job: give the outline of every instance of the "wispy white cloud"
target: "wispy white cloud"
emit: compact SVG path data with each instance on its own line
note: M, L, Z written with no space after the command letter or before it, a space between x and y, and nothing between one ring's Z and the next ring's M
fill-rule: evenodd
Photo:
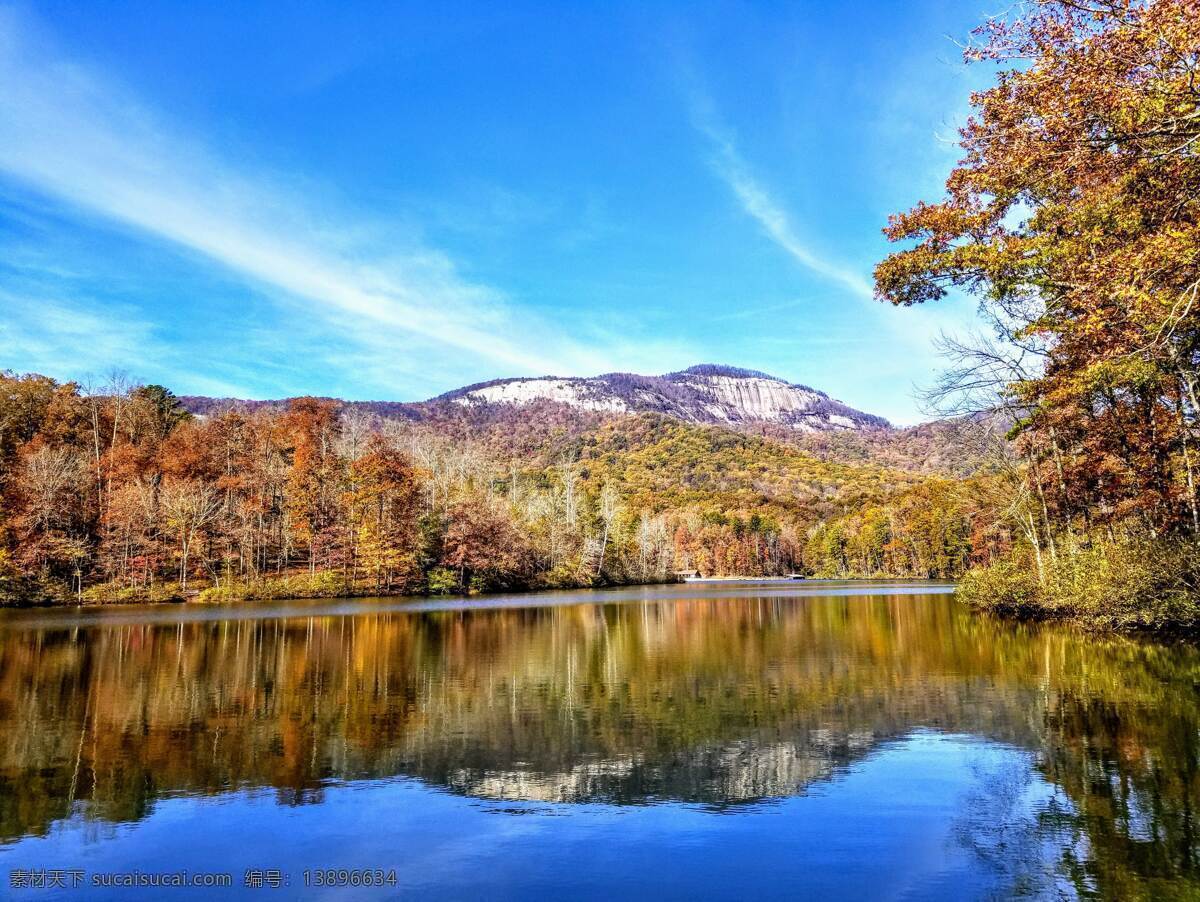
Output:
M693 86L689 91L693 124L711 145L711 161L714 172L726 183L745 212L758 223L766 235L803 267L824 278L842 286L860 298L872 299L873 285L859 272L814 250L798 233L784 207L754 176L740 153L733 135L721 124L706 95Z
M757 220L770 237L796 260L810 270L845 287L858 296L870 299L874 293L871 283L861 275L817 255L796 234L784 211L760 184L751 177L742 165L731 145L721 150L725 161L721 171L747 213Z
M808 331L799 335L773 335L756 340L765 357L783 347L801 355L821 346L842 348L851 371L839 375L849 397L878 395L880 385L906 385L910 396L919 395L922 386L943 365L936 355L935 338L942 332L957 332L974 319L972 308L961 305L923 305L918 309L896 307L876 300L870 274L806 240L802 226L793 221L784 202L760 179L739 149L737 133L724 123L689 58L682 56L677 71L695 130L705 139L711 170L727 187L741 210L796 264L829 286L829 295L780 304L773 312L804 306L816 311L820 304L847 300L853 307L854 332L848 334ZM880 409L897 424L916 422L912 405L893 401L893 409Z
M693 125L708 143L712 170L728 187L742 210L757 223L767 237L803 268L835 286L839 286L857 302L863 321L859 339L870 339L879 347L894 351L896 343L931 360L934 339L940 332L956 330L970 316L960 309L926 305L918 310L896 308L876 300L872 281L867 274L812 246L792 220L784 204L757 177L739 150L735 134L725 126L692 68L686 64L681 71ZM882 367L882 360L877 360L874 365Z
M563 328L516 309L500 290L462 277L455 262L439 251L408 240L401 250L379 251L379 241L363 241L363 223L340 204L309 201L313 189L241 167L167 123L123 87L59 54L26 17L0 6L0 173L50 198L206 257L319 318L329 329L385 362L415 345L462 352L493 362L508 373L589 372L610 366L606 352L572 338Z

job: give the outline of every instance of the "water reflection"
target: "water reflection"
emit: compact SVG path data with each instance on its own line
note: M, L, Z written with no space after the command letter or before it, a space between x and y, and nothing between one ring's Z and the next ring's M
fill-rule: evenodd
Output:
M49 831L57 822L136 822L169 797L269 788L283 804L322 803L343 782L403 776L452 793L529 811L525 803L642 805L685 801L713 812L748 813L828 786L867 760L926 737L953 737L953 760L977 765L989 748L1014 750L970 782L972 794L957 801L952 836L975 860L1010 873L1012 892L1048 890L1024 871L1054 872L1062 890L1122 897L1200 892L1194 808L1199 796L1200 656L1193 648L1084 637L1067 630L1017 627L969 615L939 594L820 595L821 588L753 587L639 589L600 596L556 595L552 606L404 610L396 605L295 606L290 617L228 619L177 613L74 619L41 614L0 619L0 835L7 842ZM887 804L911 804L915 792L901 764L890 764L897 789Z

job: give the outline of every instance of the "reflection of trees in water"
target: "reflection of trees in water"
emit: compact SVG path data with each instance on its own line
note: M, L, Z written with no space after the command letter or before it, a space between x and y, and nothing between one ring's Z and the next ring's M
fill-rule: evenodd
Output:
M1156 899L1179 898L1179 890L1155 878L1180 874L1189 878L1193 895L1200 892L1200 856L1195 819L1200 798L1197 758L1200 747L1199 722L1195 715L1197 697L1194 667L1173 682L1176 692L1163 692L1161 703L1141 694L1127 700L1090 693L1077 686L1058 693L1045 712L1048 735L1042 768L1077 803L1079 826L1096 854L1070 857L1064 862L1082 885L1100 885L1123 899L1143 894Z
M1061 845L1080 885L1129 886L1137 874L1194 874L1197 861L1191 809L1197 793L1198 657L1193 650L1078 637L1065 631L1016 628L961 614L944 596L733 600L110 627L7 632L0 648L0 830L8 838L42 830L83 802L95 818L138 820L162 792L219 792L246 786L275 786L284 802L303 802L329 779L409 775L464 793L497 798L631 803L670 798L720 805L793 795L890 739L920 727L987 737L1033 751L1039 767L1070 801L1067 820L1088 839Z

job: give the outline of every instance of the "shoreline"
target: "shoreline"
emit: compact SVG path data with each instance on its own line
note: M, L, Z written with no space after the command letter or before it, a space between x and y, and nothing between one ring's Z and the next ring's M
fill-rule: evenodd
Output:
M749 583L778 585L881 581L956 585L955 581L909 576L869 575L794 578L785 576L725 576L688 579L668 578L644 581L634 580L580 584L504 587L481 591L443 592L420 591L411 587L393 591L335 585L324 591L295 592L273 591L282 588L276 581L238 585L236 592L225 586L206 586L200 589L189 589L185 594L165 588L142 590L120 590L124 597L110 596L77 601L73 595L71 601L49 598L0 605L0 610L82 610L163 606L196 607L214 607L220 605L254 605L262 602L372 598L417 598L430 600L460 598L486 598L507 595L533 595L546 592L617 589L641 586L691 585L711 585Z
M189 589L184 593L164 587L139 590L121 589L118 594L66 599L47 599L2 603L0 611L26 611L30 609L135 607L150 605L235 605L239 603L270 601L298 601L314 599L397 599L402 596L433 600L442 597L488 597L496 595L521 595L581 589L620 589L646 585L665 585L741 583L792 584L835 582L847 583L881 581L895 582L957 584L954 580L912 576L894 576L879 573L871 576L720 576L691 578L633 579L629 581L543 585L451 592L422 590L411 587L393 590L353 587L342 584L309 591L276 591L287 578L253 583L238 583L234 589L223 585L207 585L199 589Z
M6 612L72 612L129 611L171 608L201 612L228 609L253 613L271 605L305 601L409 600L420 610L457 609L474 601L485 602L492 599L523 598L562 592L619 590L632 588L694 585L709 586L740 584L818 586L822 584L885 581L895 583L925 583L954 587L955 600L976 615L1016 625L1065 625L1098 638L1109 637L1143 641L1200 645L1200 628L1173 624L1163 625L1101 622L1077 612L1023 606L1019 610L985 606L964 597L958 582L908 576L858 575L833 577L749 577L731 576L616 582L588 585L534 586L457 593L360 589L352 591L311 592L306 594L255 594L271 587L270 583L249 586L250 593L203 599L205 591L216 587L188 591L187 598L176 593L78 602L52 599L0 605L0 617Z
M0 611L47 610L83 610L169 606L207 608L222 605L252 605L265 602L376 598L484 598L503 595L526 595L546 592L594 589L598 590L644 586L682 584L681 580L667 578L663 580L612 582L550 586L507 587L482 591L440 592L421 591L412 587L396 590L336 586L327 591L273 593L273 581L238 585L250 591L229 593L226 586L207 586L198 590L189 589L186 593L164 591L160 594L152 591L127 597L108 597L67 601L51 598L0 604Z

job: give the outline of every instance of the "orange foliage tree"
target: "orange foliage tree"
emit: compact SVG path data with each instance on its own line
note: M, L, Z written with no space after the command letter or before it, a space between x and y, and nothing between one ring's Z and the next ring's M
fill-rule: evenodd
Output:
M1016 411L1021 446L1028 462L1029 496L1042 521L1036 540L1054 547L1054 532L1130 523L1153 533L1200 529L1197 483L1198 378L1200 355L1200 2L1192 0L1038 0L1013 19L989 21L966 52L969 60L995 62L1002 68L994 86L972 96L974 113L960 133L964 156L947 181L945 198L893 217L885 233L894 241L913 242L880 263L876 270L877 294L893 304L908 305L942 298L954 286L976 293L1001 342L968 352L956 387L968 392L985 380L1001 383L998 400Z

